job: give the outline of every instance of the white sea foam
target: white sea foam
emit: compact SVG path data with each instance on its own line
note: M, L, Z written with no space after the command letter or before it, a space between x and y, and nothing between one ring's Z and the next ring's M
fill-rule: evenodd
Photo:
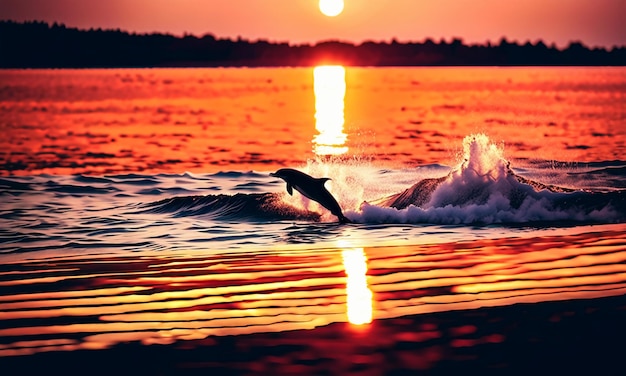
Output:
M503 156L503 148L495 144L484 134L469 135L463 140L464 158L460 165L449 174L446 180L437 186L432 193L429 201L421 207L411 205L401 210L390 207L381 207L364 202L357 210L348 211L346 215L352 220L362 223L428 223L437 224L506 223L519 223L543 221L595 221L618 220L621 215L609 206L585 208L567 203L568 194L544 190L537 192L529 185L519 182L509 168L509 163Z
M448 173L449 169L444 166L428 166L410 169L398 170L382 170L377 166L373 165L370 161L356 158L347 160L339 158L328 160L313 159L308 161L306 165L296 168L316 178L327 177L331 179L324 184L327 189L337 200L345 212L357 212L364 201L375 200L401 191L415 182L426 178L439 177ZM291 196L286 193L283 184L281 191L281 201L285 204L293 207L317 212L321 214L321 220L330 222L335 221L335 217L317 203L296 192Z

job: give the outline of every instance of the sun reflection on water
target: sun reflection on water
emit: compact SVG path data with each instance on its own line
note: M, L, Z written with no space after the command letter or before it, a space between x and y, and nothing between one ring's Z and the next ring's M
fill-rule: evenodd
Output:
M346 91L345 70L344 66L334 65L327 65L314 67L314 83L316 128L319 133L313 137L313 149L316 155L340 155L348 152L348 148L345 144L348 136L343 132L344 122L344 100Z
M75 255L47 254L23 263L6 262L0 270L0 358L55 351L113 349L120 344L139 345L168 345L183 341L200 341L184 345L193 350L224 336L286 332L275 338L297 338L298 332L318 328L324 349L337 338L326 334L344 326L331 324L349 321L356 332L375 334L380 339L381 328L389 327L390 319L421 321L418 315L553 301L588 300L594 309L605 306L590 300L605 297L620 297L626 295L626 233L616 224L578 234L546 232L540 236L460 241L450 243L360 248L347 237L338 239L328 250L286 250L221 253L174 253L166 255L144 251L140 256ZM476 330L453 335L440 340L467 344L500 343L507 333L486 334ZM390 332L397 341L420 341L439 337L439 330L401 326ZM621 310L622 300L613 307L606 311L610 316ZM373 321L374 315L381 323L376 327L364 325Z
M348 321L353 324L358 325L366 324L372 322L372 303L373 299L372 292L368 287L367 278L367 260L363 248L343 249L342 254L343 263L347 276L346 292L347 296L347 313Z

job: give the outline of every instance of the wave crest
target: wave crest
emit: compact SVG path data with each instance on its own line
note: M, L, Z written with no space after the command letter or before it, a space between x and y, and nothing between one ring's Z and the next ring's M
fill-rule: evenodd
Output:
M508 161L503 158L503 149L491 142L485 134L467 136L464 140L464 159L460 166L442 178L424 179L403 192L370 203L364 202L358 210L347 214L350 219L361 222L394 223L473 224L545 222L546 221L604 223L620 222L626 220L626 198L625 191L602 192L578 191L567 188L543 184L520 176L514 173Z

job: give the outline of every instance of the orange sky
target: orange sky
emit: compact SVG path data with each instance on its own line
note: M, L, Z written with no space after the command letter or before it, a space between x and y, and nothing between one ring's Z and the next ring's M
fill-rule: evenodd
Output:
M623 20L626 10L626 0L345 0L345 10L341 15L331 18L322 15L318 9L318 0L55 0L1 0L0 5L0 19L17 21L34 20L64 23L68 26L83 28L116 28L138 32L165 32L182 35L185 31L199 36L209 32L219 37L259 39L297 43L336 39L358 43L365 40L389 41L394 37L401 41L421 41L429 37L435 40L459 37L468 43L483 43L488 40L496 42L503 36L520 42L542 40L562 46L573 40L578 40L589 46L626 46L626 27Z

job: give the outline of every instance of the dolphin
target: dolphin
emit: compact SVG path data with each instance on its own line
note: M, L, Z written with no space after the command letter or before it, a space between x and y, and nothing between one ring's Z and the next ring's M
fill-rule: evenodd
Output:
M293 188L306 197L317 202L328 210L339 219L340 223L352 223L349 219L344 216L340 206L336 200L328 190L324 186L325 182L331 178L315 178L295 169L285 168L269 174L272 176L283 179L286 183L287 192L293 196Z

